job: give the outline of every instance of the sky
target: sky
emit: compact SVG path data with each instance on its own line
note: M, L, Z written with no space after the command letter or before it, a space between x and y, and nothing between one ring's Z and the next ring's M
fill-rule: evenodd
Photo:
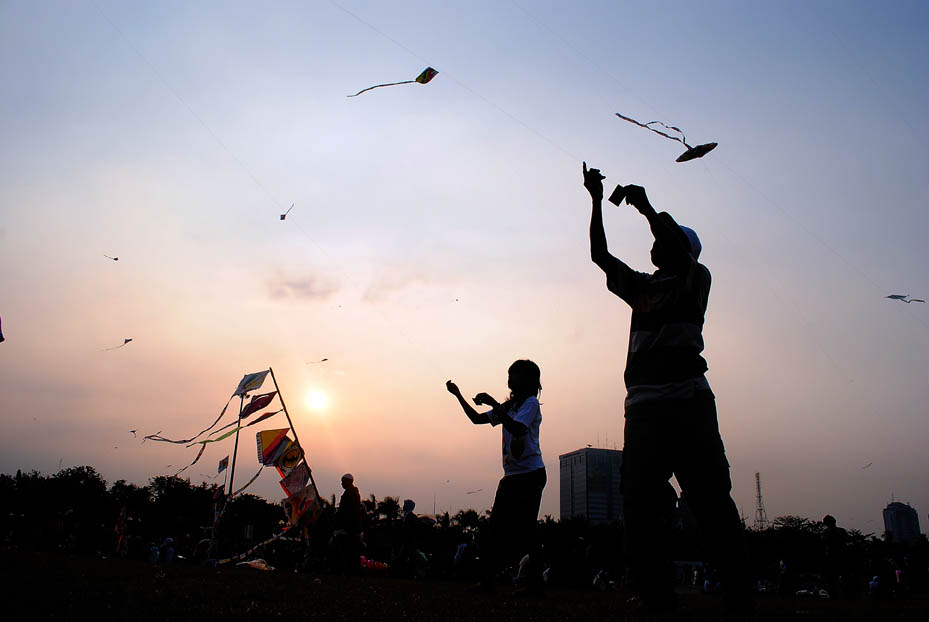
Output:
M190 463L197 449L140 440L145 433L186 439L213 421L244 374L272 367L322 495L338 493L340 474L352 471L363 496L412 498L421 512L489 508L500 476L499 429L471 425L444 384L452 378L467 396L484 390L502 400L510 362L529 357L543 370L541 447L549 478L540 513L558 517L558 455L589 445L622 449L623 380L630 312L588 258L589 198L582 185L581 161L602 169L608 193L614 184L642 184L654 205L699 232L713 284L705 326L706 356L732 475L733 497L750 525L755 517L755 472L760 472L766 515L835 516L841 526L880 534L882 509L892 500L908 502L929 525L929 382L929 305L887 300L894 293L929 299L926 142L929 138L929 4L899 1L892 12L870 2L581 2L483 1L452 3L370 1L139 3L0 1L0 317L6 341L0 345L0 473L94 465L110 483L122 479L140 484ZM638 271L651 271L649 226L632 207L605 205L609 250ZM615 113L679 126L691 144L718 141L717 149L699 161L674 163L683 146L616 118ZM211 446L185 476L213 483L217 461L233 451L232 440ZM243 483L258 470L251 430L240 437L235 483ZM391 87L345 97L373 84L413 79L428 65L440 71L432 82ZM271 468L248 490L276 502L283 496ZM287 426L280 417L250 430Z

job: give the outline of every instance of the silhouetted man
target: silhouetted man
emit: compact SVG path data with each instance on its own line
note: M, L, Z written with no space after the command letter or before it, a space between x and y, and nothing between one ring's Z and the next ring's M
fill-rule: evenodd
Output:
M650 257L657 270L651 274L637 272L609 253L602 219L603 177L598 169L588 169L584 163L584 184L593 199L590 232L591 258L607 275L607 288L633 308L624 380L627 388L621 486L624 501L625 549L634 591L650 611L672 610L675 606L673 567L668 543L676 495L669 481L675 475L707 541L709 558L718 566L730 607L737 610L751 609L751 587L745 569L741 519L730 495L729 465L718 429L715 398L704 375L708 367L701 354L704 347L702 333L711 280L709 270L697 261L702 247L694 230L679 226L667 212L656 213L641 186L625 186L625 201L636 208L648 221L655 239Z
M336 513L336 529L334 536L337 556L341 570L351 574L360 570L361 536L363 528L363 510L361 504L359 489L355 486L352 474L346 472L341 479L341 485L344 491L341 497Z

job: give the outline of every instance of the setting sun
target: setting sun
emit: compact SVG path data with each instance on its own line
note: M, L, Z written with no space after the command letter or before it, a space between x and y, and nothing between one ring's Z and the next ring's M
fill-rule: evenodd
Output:
M322 391L314 389L308 392L305 399L305 404L310 410L317 411L324 411L328 407L329 401L328 396Z

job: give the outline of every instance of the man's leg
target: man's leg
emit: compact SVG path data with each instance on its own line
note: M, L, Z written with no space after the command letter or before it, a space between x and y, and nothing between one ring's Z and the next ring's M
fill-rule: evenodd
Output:
M633 417L627 417L625 423L623 456L621 471L621 487L623 498L625 554L632 588L650 610L672 610L676 604L673 586L674 576L669 547L670 530L675 494L670 484L671 471L666 438L666 417L656 409L649 408L649 412L641 412Z
M718 428L715 399L708 397L693 400L691 405L677 420L680 443L675 452L674 471L686 501L697 521L706 544L706 551L710 561L719 569L724 595L729 603L737 608L750 607L753 600L752 583L749 574L744 539L744 530L738 510L730 495L731 485L728 462Z

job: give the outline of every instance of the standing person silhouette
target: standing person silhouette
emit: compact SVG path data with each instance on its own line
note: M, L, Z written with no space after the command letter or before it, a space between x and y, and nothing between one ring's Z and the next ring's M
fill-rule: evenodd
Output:
M504 477L499 481L489 521L489 532L481 543L482 579L479 585L484 591L494 592L494 575L508 557L518 559L528 552L530 557L529 582L526 592L532 594L542 594L542 570L541 549L535 528L542 495L547 479L541 453L539 436L542 417L538 397L541 388L539 367L532 360L517 360L508 369L508 387L511 391L510 397L502 404L486 393L479 393L473 398L474 404L491 406L492 410L480 414L465 400L456 384L450 380L446 383L447 390L456 397L465 413L474 424L502 425L502 444Z
M590 232L591 260L606 273L608 290L623 299L632 309L630 336L624 376L626 387L624 440L621 482L624 506L625 548L633 590L647 609L658 613L676 608L673 565L669 547L670 527L676 496L669 479L675 475L707 543L707 556L720 570L727 607L735 614L752 611L751 585L746 573L742 522L732 498L729 465L718 427L715 397L705 376L707 365L701 354L704 347L702 332L711 282L709 270L697 261L702 247L695 231L678 225L667 212L657 213L651 205L642 186L625 186L625 199L647 219L655 239L650 257L657 270L651 274L637 272L609 253L602 219L603 177L598 169L589 169L583 164L584 185L593 199Z

